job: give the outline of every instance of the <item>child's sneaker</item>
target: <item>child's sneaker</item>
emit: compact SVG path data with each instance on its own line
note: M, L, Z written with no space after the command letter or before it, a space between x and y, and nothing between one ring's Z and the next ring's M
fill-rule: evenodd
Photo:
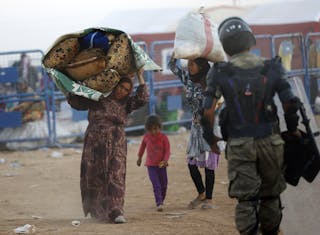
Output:
M162 206L161 204L157 206L157 210L158 212L162 212L163 210L163 204Z
M121 215L117 216L114 220L114 222L118 224L125 223L126 223L126 220L123 215Z

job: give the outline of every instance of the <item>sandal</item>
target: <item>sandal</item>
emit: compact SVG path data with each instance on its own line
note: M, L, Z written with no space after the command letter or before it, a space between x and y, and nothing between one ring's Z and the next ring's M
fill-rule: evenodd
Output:
M201 205L201 209L213 209L214 207L214 205L210 202L206 201L202 203L204 204Z
M189 203L188 207L189 209L193 209L197 207L199 205L205 200L205 196L201 194L199 195L193 200Z

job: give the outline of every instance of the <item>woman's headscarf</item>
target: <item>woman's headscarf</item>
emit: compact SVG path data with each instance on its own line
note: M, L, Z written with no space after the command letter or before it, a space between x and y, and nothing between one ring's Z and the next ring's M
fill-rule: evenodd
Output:
M130 77L124 76L123 75L117 85L117 86L122 83L129 83L131 84L131 88L127 96L123 98L120 102L124 104L128 99L132 92L134 84L133 85L133 81Z
M201 58L197 58L193 60L199 67L199 72L197 74L191 75L190 73L190 78L193 80L199 80L205 78L210 68L210 65L207 59Z

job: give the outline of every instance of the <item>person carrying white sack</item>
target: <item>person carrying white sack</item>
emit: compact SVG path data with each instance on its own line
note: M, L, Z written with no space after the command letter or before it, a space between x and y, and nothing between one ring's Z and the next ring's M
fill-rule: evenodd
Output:
M183 70L178 64L173 54L168 65L173 74L179 77L185 88L185 96L192 111L192 120L190 134L186 151L187 163L191 178L196 188L198 195L189 203L188 208L193 209L200 205L202 209L213 209L213 204L212 199L215 180L215 170L218 166L220 154L213 152L208 144L203 137L203 130L201 124L201 113L204 96L203 92L206 90L206 75L210 68L209 62L205 58L188 59L188 67L187 71ZM203 181L199 168L204 168L205 178Z

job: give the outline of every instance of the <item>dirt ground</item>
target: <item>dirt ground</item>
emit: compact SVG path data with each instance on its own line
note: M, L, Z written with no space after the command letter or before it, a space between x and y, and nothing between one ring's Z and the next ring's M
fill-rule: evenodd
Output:
M125 207L125 216L128 222L124 224L109 224L99 223L89 218L85 218L82 211L79 184L81 148L53 148L22 152L18 151L9 152L5 151L0 152L0 184L1 188L0 199L0 234L15 234L13 230L18 227L28 224L35 225L35 234L58 235L80 235L84 234L101 235L110 234L123 235L177 234L189 235L201 234L210 235L232 235L237 234L234 224L234 211L235 201L227 197L228 180L226 173L226 159L221 156L219 167L216 172L216 178L214 192L214 209L208 210L197 208L193 210L186 209L189 201L195 197L197 193L189 175L185 160L185 150L188 137L188 133L179 134L169 135L172 153L168 169L168 192L164 212L156 212L151 185L145 167L136 167L135 162L141 137L129 137L127 169ZM71 224L75 220L80 221L80 225L76 227Z

